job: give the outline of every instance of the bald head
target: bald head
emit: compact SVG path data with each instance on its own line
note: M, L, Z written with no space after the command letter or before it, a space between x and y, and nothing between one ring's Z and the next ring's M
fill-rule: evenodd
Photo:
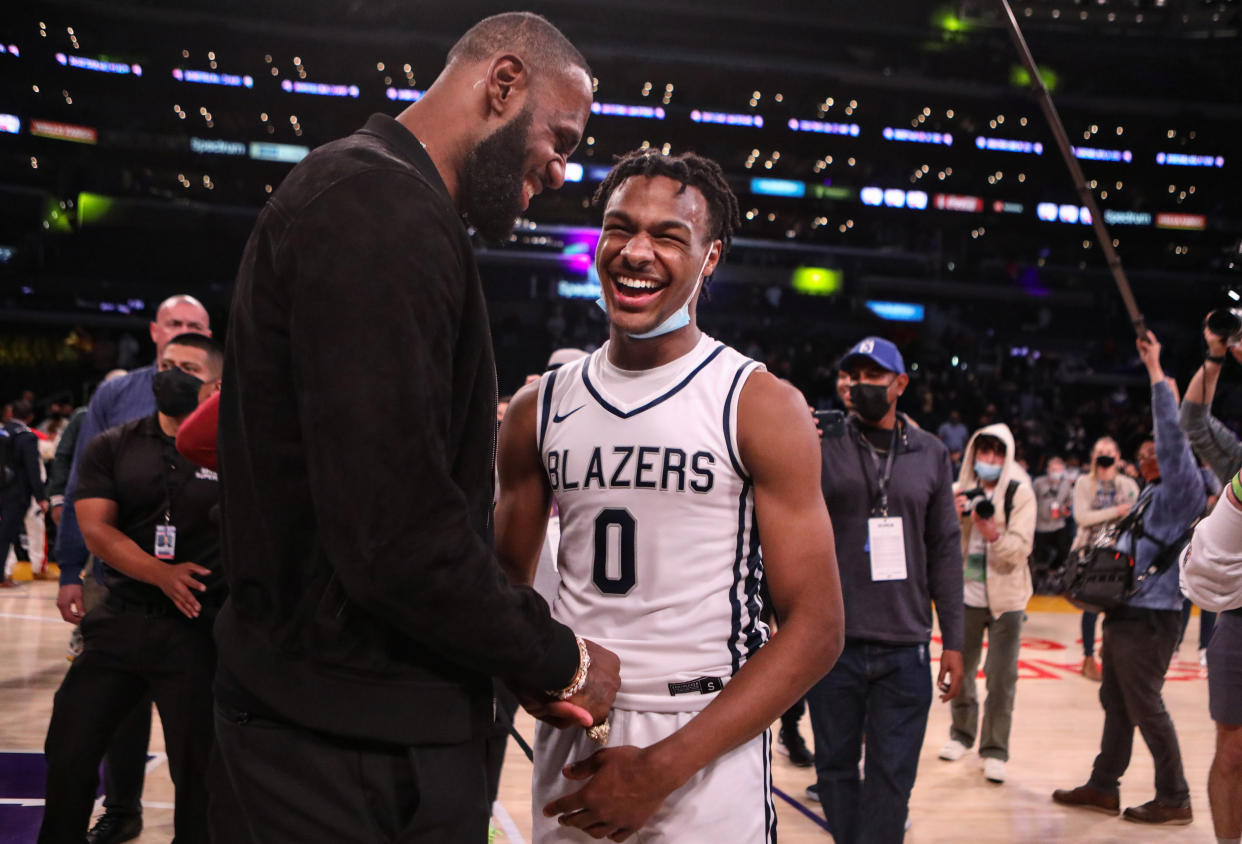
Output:
M170 297L162 302L157 309L155 320L150 323L150 336L156 347L156 356L157 362L169 341L176 336L187 333L192 333L210 337L211 333L208 313L202 304L193 296L186 294L179 294Z
M509 12L491 16L477 23L458 40L448 53L446 67L452 69L453 65L490 60L498 53L513 52L525 61L534 77L549 69L562 71L572 67L580 68L589 78L592 72L584 57L555 26L542 16L528 12Z

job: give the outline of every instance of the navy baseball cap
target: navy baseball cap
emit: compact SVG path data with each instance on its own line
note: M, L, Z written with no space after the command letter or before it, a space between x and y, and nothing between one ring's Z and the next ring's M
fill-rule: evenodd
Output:
M855 345L841 360L840 367L845 369L858 358L864 358L889 371L899 374L905 374L904 361L896 346L892 342L875 336L865 338Z

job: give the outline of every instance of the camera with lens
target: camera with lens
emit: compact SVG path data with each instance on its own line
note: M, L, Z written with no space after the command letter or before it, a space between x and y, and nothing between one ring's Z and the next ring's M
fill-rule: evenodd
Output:
M1242 308L1220 308L1210 312L1207 316L1205 322L1206 327L1228 345L1234 345L1242 342Z
M995 514L995 507L993 503L988 497L985 490L981 487L963 491L958 494L965 496L967 500L961 512L963 516L975 513L982 519L986 520L992 518Z

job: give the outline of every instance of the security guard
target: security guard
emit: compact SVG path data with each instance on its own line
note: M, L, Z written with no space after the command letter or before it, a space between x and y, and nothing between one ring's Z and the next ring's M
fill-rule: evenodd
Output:
M211 684L216 662L210 627L227 589L218 570L219 539L213 511L218 500L216 473L196 466L176 452L173 441L182 421L207 397L219 389L223 358L220 348L209 337L183 333L168 343L161 354L153 384L157 413L106 430L88 445L82 457L75 509L88 548L105 564L106 601L83 617L84 652L72 664L56 696L45 748L48 768L45 813L39 844L82 843L93 806L99 765L114 729L142 696L150 693L160 711L172 779L176 787L175 838L181 844L207 842L207 764L213 741Z

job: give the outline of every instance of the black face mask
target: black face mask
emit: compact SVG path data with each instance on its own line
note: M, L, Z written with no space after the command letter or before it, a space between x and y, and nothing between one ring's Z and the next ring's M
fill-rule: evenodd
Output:
M157 372L154 377L152 385L158 411L167 416L179 418L189 415L198 405L199 392L204 383L201 379L175 367L168 370Z
M849 389L849 395L855 411L864 421L877 422L887 414L891 406L887 395L888 385L853 383Z
M1112 467L1116 461L1115 457L1107 455L1101 455L1096 458L1095 463L1100 468L1106 469Z

